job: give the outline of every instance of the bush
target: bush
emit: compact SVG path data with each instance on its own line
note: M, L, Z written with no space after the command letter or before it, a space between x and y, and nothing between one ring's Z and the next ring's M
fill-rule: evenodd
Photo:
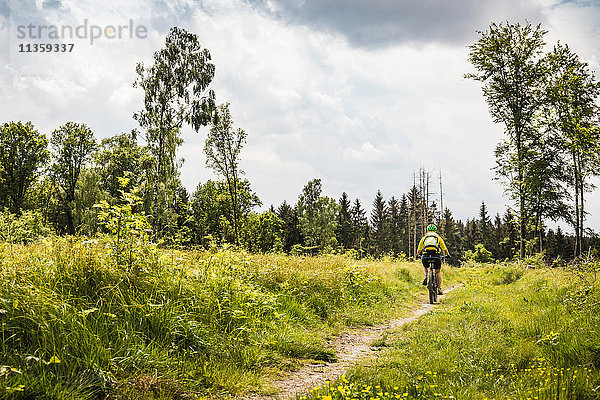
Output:
M493 262L494 260L491 252L486 249L483 244L475 244L475 251L469 250L465 251L464 256L466 260L478 263L486 263Z
M52 231L44 222L42 214L38 211L25 211L19 216L6 211L0 214L0 240L4 242L13 243L27 244L35 241L42 237L50 235Z

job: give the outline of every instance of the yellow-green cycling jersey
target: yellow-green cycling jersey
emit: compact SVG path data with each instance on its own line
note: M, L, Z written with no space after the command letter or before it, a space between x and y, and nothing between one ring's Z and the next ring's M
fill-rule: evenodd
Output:
M428 238L435 237L436 239L436 243L440 250L447 253L448 251L446 246L441 236L434 232L428 232L420 241L418 246L417 253L418 254L420 254L423 250L425 246L425 243Z

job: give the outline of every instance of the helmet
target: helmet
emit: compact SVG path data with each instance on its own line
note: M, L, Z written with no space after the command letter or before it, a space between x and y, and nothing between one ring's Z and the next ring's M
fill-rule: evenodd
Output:
M434 231L434 233L437 229L436 225L432 224L431 224L427 226L427 231Z

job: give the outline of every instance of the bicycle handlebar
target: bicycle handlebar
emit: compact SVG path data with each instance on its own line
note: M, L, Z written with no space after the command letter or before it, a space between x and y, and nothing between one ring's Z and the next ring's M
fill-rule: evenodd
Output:
M448 255L432 256L428 256L418 255L417 258L420 259L432 259L445 258L449 258L452 256Z

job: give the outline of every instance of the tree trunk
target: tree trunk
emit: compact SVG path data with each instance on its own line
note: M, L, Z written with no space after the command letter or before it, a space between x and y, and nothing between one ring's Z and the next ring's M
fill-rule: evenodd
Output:
M67 230L70 235L74 235L75 234L75 230L73 217L72 210L73 201L71 200L66 203L67 206L65 208L66 212L67 224Z
M579 217L580 226L579 255L583 254L583 248L584 228L585 213L584 206L584 178L582 173L580 173L580 219Z
M520 124L516 120L515 124L516 130L515 134L516 136L517 158L518 166L519 192L519 206L520 210L519 221L520 243L520 259L525 259L525 247L524 242L526 233L525 218L525 189L523 179L524 179L523 168L523 158L521 144L521 133L519 128Z
M158 231L158 186L160 181L160 177L162 168L162 157L163 141L162 136L159 142L158 155L154 185L153 186L153 215L152 226L154 235L156 238Z
M237 192L237 177L235 171L233 174L234 178L233 187L233 195L232 202L233 200L234 221L235 241L237 246L239 246L239 218Z
M578 257L581 253L581 229L582 223L580 220L580 194L581 186L580 179L579 166L576 153L573 152L574 179L575 199L575 238L574 257Z

